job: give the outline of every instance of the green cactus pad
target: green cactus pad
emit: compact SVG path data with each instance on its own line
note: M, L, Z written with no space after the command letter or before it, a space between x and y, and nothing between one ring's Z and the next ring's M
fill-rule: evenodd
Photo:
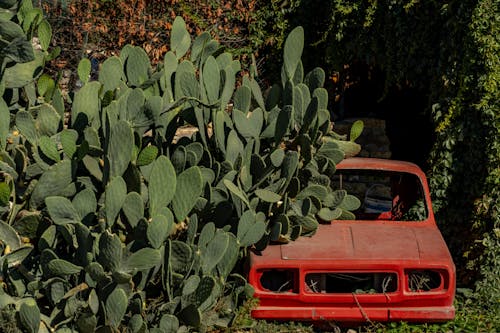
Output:
M53 222L58 225L63 225L71 223L77 223L81 222L81 217L80 215L73 205L70 200L64 197L56 196L50 196L45 199L45 203L50 216Z
M257 189L255 192L256 195L262 200L266 202L273 203L275 203L281 200L281 196L278 194L273 192L266 189Z
M61 259L53 259L55 260L51 260L48 264L48 268L51 273L55 275L63 276L67 275L78 274L83 268L80 266L75 265L65 260Z
M173 221L162 215L158 214L153 217L147 229L147 237L149 241L153 248L157 249L163 244L170 234L173 226Z
M318 217L325 221L331 221L337 219L341 216L342 212L342 209L338 208L333 209L335 210L329 210L331 209L324 207L326 208L321 208L317 214L318 214Z
M175 240L171 241L170 260L171 267L174 272L181 272L186 271L191 263L193 254L191 247L186 243L179 241Z
M153 162L148 186L149 196L149 206L150 216L155 216L161 208L166 207L172 200L176 191L177 186L179 186L180 177L176 176L174 167L170 161L166 156L160 156ZM181 184L185 186L187 184Z
M129 192L126 197L122 209L129 224L133 228L135 228L139 222L139 221L144 215L144 203L141 196L136 192Z
M134 146L134 138L131 126L125 120L119 120L111 129L108 151L107 155L109 162L109 175L110 179L123 175L131 160Z
M91 63L89 59L88 58L85 58L81 59L78 65L77 70L78 78L85 84L87 83L90 77L91 69Z
M39 140L39 147L43 154L49 158L53 161L58 162L61 160L60 157L59 152L58 152L56 143L48 137L46 136L41 136Z
M126 312L128 304L128 298L124 290L118 287L114 287L116 288L111 292L106 300L105 305L106 314L108 323L114 328L118 328Z
M178 59L182 58L186 53L188 51L191 44L191 38L186 28L186 24L182 17L177 16L174 21L172 28L170 43L170 48L175 54Z
M8 224L2 221L0 221L0 240L1 238L3 244L8 246L12 249L10 250L15 250L19 248L21 245L21 241L18 234L14 228Z
M100 83L96 81L92 81L83 86L79 91L75 93L75 94L72 106L71 117L72 125L75 125L76 120L79 118L79 114L86 115L88 123L92 123L94 119L98 120L100 107L98 94L101 87Z
M147 270L158 265L161 261L161 254L160 250L149 248L143 248L135 252L124 258L121 268L126 272L132 272L135 270L141 271L142 270Z
M151 65L148 56L144 50L139 47L133 47L129 49L128 54L125 65L126 69L125 70L127 78L129 85L136 87L139 87L148 80L151 70Z
M357 209L361 206L361 203L359 199L355 196L347 194L343 199L339 207L340 208L345 209L343 210L353 211Z
M209 275L223 257L225 252L228 248L229 240L229 236L224 232L219 230L215 233L215 237L208 242L207 246L203 250L201 254L201 265L203 273Z
M40 311L37 305L35 299L29 298L24 301L21 305L19 311L19 319L21 324L28 333L35 333L39 332L40 325L41 321L41 316Z
M119 86L120 82L124 76L123 69L123 65L119 57L113 56L103 62L99 71L99 81L102 85L102 91L104 92L111 91L115 89Z
M177 179L177 185L174 197L172 201L172 208L178 222L184 220L194 206L197 198L201 195L203 188L203 181L199 167L191 167L180 174Z
M196 328L200 326L201 322L202 315L200 311L195 304L190 304L179 312L178 317L181 321L188 325Z
M177 318L173 315L167 314L165 314L161 317L159 327L162 332L163 333L177 333L179 328L179 322Z
M285 42L284 51L284 67L288 78L293 78L298 64L301 58L304 45L304 32L302 27L297 27L291 31L287 38Z
M352 142L354 142L361 134L364 128L364 124L362 120L358 120L354 122L350 130L349 140Z
M35 121L30 113L26 111L20 111L16 113L16 125L21 133L30 143L35 144L38 138L38 134L35 125Z
M257 242L264 234L266 229L266 225L264 222L255 220L255 213L247 209L241 216L238 225L237 236L240 246L244 247L249 246Z
M120 265L122 254L122 244L118 236L119 235L108 233L110 232L105 232L100 236L98 245L99 247L99 253L98 260L101 265L107 270L114 271L118 269Z
M108 227L114 225L117 216L122 207L126 197L127 191L126 184L122 177L116 177L106 186L105 193L105 214Z
M215 103L219 99L221 78L219 65L216 60L213 56L209 56L206 61L203 67L203 81L206 94L209 103Z
M305 84L308 86L310 91L313 92L316 88L320 88L323 87L325 80L325 73L323 69L318 67L317 67L307 74L304 80Z

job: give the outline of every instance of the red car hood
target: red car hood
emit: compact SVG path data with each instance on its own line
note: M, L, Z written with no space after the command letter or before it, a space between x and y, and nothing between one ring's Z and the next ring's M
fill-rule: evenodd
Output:
M357 222L334 222L329 225L320 225L315 235L310 238L301 237L295 241L281 246L281 259L288 260L409 260L415 261L426 260L450 260L450 255L445 243L438 229L433 225L425 225L398 223L379 223L356 221ZM269 248L263 253L265 257Z

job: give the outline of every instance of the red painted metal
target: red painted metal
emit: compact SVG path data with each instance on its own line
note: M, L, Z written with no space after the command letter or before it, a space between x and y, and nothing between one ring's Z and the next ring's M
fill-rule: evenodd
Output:
M366 158L348 158L336 167L340 170L353 169L394 171L413 174L420 179L428 212L426 220L414 222L407 221L377 220L333 221L329 224L320 224L318 231L311 238L303 237L287 244L269 246L261 253L252 253L250 257L248 279L255 289L255 295L259 300L259 306L252 311L253 318L277 320L328 321L348 322L381 321L398 321L402 320L416 322L441 321L453 319L455 314L453 303L455 292L455 267L447 247L435 222L426 177L418 166L407 162ZM372 293L313 291L306 282L306 278L332 275L340 279L346 276L362 276L366 274L376 277L398 276L392 290ZM293 276L293 285L286 285L281 289L272 291L262 285L261 279L264 273L289 271L286 276ZM426 290L412 291L411 281L429 273L437 282Z

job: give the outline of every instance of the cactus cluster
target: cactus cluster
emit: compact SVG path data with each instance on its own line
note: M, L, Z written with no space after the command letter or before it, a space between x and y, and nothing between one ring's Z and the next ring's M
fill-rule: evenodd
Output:
M163 63L153 69L144 50L135 46L126 46L119 55L102 62L97 81L90 81L88 61L83 59L77 71L83 86L71 96L71 107L68 111L56 83L44 75L16 87L32 98L22 105L4 97L0 101L0 117L9 120L0 137L0 275L4 284L0 291L0 307L13 306L19 313L20 325L28 332L63 332L73 329L83 332L127 330L131 332L179 332L229 324L240 296L251 295L251 288L235 268L249 249L263 250L270 242L286 242L315 232L318 222L351 217L350 211L359 207L359 200L341 190L332 189L329 184L336 164L356 146L331 131L323 71L317 67L306 75L300 59L304 43L302 27L293 30L286 41L281 82L264 95L254 76L247 74L237 86L240 64L205 32L192 40L181 17L174 20L169 50ZM174 140L177 129L187 124L198 128L194 135ZM0 0L1 6L17 7L18 1ZM3 74L1 87L14 89ZM64 122L65 112L70 114L70 121ZM352 133L361 130L358 123Z

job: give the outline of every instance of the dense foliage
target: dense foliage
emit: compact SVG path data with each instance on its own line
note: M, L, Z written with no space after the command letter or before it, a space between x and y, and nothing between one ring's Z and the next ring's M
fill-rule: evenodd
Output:
M376 103L388 99L394 90L403 97L397 112L398 122L396 126L409 130L415 126L412 104L416 104L406 92L417 91L423 102L420 112L433 123L434 146L428 158L431 187L438 221L450 247L458 269L459 285L468 286L476 285L482 300L499 312L500 289L500 263L499 259L500 225L500 173L500 94L500 34L499 29L500 13L499 2L490 0L460 1L427 1L401 0L379 1L302 1L298 11L305 14L294 16L294 21L304 26L311 46L306 48L305 63L313 64L318 62L326 64L327 71L338 71L353 81L361 81L354 71L345 70L360 62L366 65L365 74L374 85L368 87L375 94L373 107L387 108L386 104ZM428 137L424 127L420 127L409 140L402 143L413 150ZM313 19L305 13L315 13Z
M331 188L330 177L346 154L356 154L360 148L354 141L363 128L361 122L353 125L349 142L332 131L323 69L316 68L306 74L301 61L304 39L302 27L295 28L285 41L281 80L264 96L255 78L248 74L236 86L236 75L241 69L241 64L205 31L192 40L182 17L173 21L169 49L160 65L153 67L144 49L126 44L119 54L104 61L95 80L91 79L91 61L85 58L78 64L78 75L83 86L66 101L54 80L42 72L43 63L36 63L36 70L27 71L25 67L34 57L21 57L32 45L32 31L36 31L41 45L40 56L46 59L50 34L28 22L41 12L30 7L31 0L2 0L0 4L10 16L2 18L2 36L6 37L5 67L0 78L3 89L0 112L2 121L0 155L0 252L2 287L0 291L0 304L3 309L15 309L20 327L29 332L72 329L83 332L128 330L132 332L173 332L229 325L240 297L251 294L251 288L239 272L248 249L262 250L271 242L287 242L300 236L314 233L319 221L353 217L350 211L359 208L359 200L344 191ZM198 130L191 136L175 137L186 124ZM5 32L17 33L11 40Z
M186 23L188 31L193 35L199 35L203 30L207 32L236 57L245 64L250 64L252 53L259 58L259 69L263 69L263 65L268 58L280 56L280 51L289 28L285 15L295 8L298 2L275 0L230 1L156 0L115 0L83 1L61 0L52 1L43 0L42 4L48 19L53 26L56 36L55 43L63 48L63 52L57 61L67 68L74 66L86 51L99 60L103 60L105 55L117 54L124 45L129 44L143 47L154 64L159 63L170 48L167 42L170 37L173 19L177 16L182 16ZM279 71L279 66L272 66L274 70Z

